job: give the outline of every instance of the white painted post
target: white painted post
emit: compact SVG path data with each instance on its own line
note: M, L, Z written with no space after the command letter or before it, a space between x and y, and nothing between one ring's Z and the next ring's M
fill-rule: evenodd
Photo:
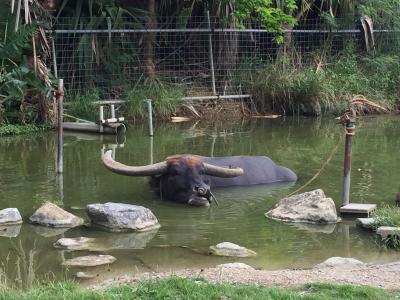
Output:
M100 123L100 133L103 133L104 128L103 130L102 120L104 120L104 109L103 105L100 105L99 115Z
M148 120L149 132L149 136L153 136L153 129L152 112L152 100L150 99L148 99L146 100L148 112Z

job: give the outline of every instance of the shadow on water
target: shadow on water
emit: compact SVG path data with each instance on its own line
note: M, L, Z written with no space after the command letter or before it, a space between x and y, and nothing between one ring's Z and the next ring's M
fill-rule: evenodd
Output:
M113 136L103 136L72 133L65 136L63 189L61 189L56 174L56 137L54 131L33 136L0 138L0 208L18 207L26 220L45 200L59 200L67 210L86 219L84 208L90 203L113 201L146 206L154 212L162 226L158 231L148 235L134 233L114 234L84 227L61 231L24 224L20 227L0 229L0 283L9 283L17 278L18 287L28 287L35 279L43 279L50 275L58 279L85 269L65 269L60 265L63 259L91 253L107 253L115 256L118 260L110 266L90 269L98 277L152 270L167 270L188 267L208 267L236 259L207 256L209 246L224 241L234 242L254 250L259 254L254 258L239 259L256 267L268 269L309 267L331 256L351 256L367 262L380 262L399 259L399 253L379 248L370 232L355 227L354 222L347 222L326 226L281 223L264 217L264 213L273 207L279 199L300 187L318 171L336 145L343 142L341 127L329 119L277 119L273 120L246 120L234 123L221 122L205 123L156 124L154 139L148 139L146 126L130 126L125 139L117 139ZM101 148L116 145L116 159L126 164L139 165L160 161L173 154L191 153L206 156L251 155L267 155L276 162L295 171L300 178L295 185L272 185L218 189L214 190L219 202L219 207L197 208L160 200L150 192L147 179L119 176L106 170L100 162ZM356 202L392 203L400 181L398 153L400 126L398 117L370 118L359 124L354 141L351 186L351 197ZM340 206L343 159L343 147L339 145L339 150L319 176L306 190L320 188ZM69 237L87 236L94 239L93 249L78 251L62 251L53 247L53 243L62 236Z

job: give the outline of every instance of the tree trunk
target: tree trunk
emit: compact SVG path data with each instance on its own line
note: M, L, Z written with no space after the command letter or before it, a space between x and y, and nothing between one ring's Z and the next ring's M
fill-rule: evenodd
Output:
M151 81L156 79L156 72L154 60L155 55L154 51L154 47L156 40L156 36L157 36L155 32L146 32L144 38L144 71L146 79ZM146 23L146 29L152 30L157 28L156 2L155 0L149 0L147 8L148 8L148 15Z

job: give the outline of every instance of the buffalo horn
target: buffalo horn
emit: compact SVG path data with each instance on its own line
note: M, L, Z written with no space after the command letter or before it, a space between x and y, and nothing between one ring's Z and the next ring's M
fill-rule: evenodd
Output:
M235 177L243 175L244 171L240 168L221 167L206 163L204 163L205 172L206 174L211 176L228 178L231 177Z
M123 175L132 176L147 176L158 175L164 173L167 169L167 162L161 162L149 165L143 166L128 166L121 163L115 161L112 157L112 151L108 149L102 157L102 160L107 169L115 173Z

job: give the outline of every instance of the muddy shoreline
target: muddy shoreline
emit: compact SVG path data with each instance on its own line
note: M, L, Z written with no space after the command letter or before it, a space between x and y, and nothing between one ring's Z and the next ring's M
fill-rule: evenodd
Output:
M92 284L86 287L96 290L104 290L115 286L131 284L146 280L161 279L176 276L184 278L201 278L213 283L235 283L254 284L269 287L299 287L305 284L318 282L323 283L341 284L362 285L393 290L400 289L400 261L395 262L381 264L347 265L332 267L316 267L309 269L292 269L276 270L272 271L268 270L257 270L250 267L246 268L240 267L226 267L223 265L212 268L200 269L185 269L177 271L156 273L156 272L131 275L128 274Z

